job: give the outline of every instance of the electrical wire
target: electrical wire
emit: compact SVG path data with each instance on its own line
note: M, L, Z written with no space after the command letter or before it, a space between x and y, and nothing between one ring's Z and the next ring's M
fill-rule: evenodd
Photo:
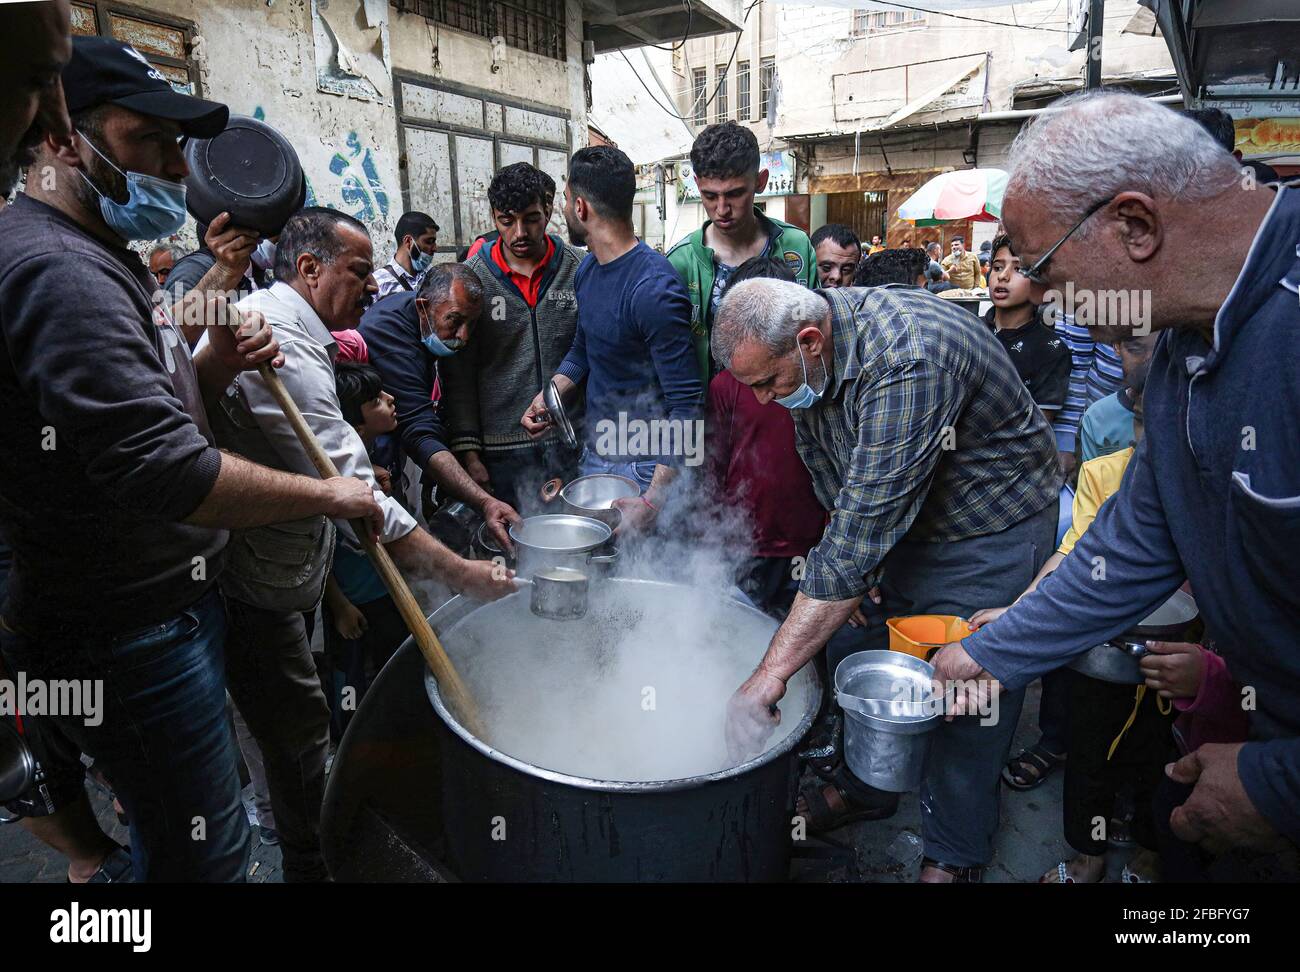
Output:
M735 58L744 32L744 26L754 8L760 4L763 0L753 0L745 10L735 44L715 87L712 95L701 105L698 94L693 101L690 108L692 117L699 111L707 109L717 96L727 78L731 65ZM619 53L650 97L653 103L670 115L690 127L692 123L688 118L677 111L662 104L645 83L627 57L625 51L620 49ZM654 69L647 63L647 66L653 73Z
M681 41L671 46L667 47L660 45L646 45L657 49L671 52L675 52L681 49L686 43L689 38L693 20L693 8L691 4L691 0L683 0L684 5L687 13L687 20L684 34Z

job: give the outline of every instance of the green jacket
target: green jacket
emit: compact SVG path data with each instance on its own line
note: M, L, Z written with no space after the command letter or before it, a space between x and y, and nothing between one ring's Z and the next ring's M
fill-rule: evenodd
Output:
M711 221L706 221L703 227L680 241L668 251L667 256L686 288L692 304L691 326L702 379L707 384L710 377L711 296L714 283L714 251L704 244L704 231ZM768 217L756 208L756 217L770 239L768 252L785 261L800 282L810 287L817 287L816 262L814 251L807 234L790 224Z

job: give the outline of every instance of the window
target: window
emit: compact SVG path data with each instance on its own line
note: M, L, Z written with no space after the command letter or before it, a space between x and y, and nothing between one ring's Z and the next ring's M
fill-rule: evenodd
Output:
M189 94L198 94L197 71L191 59L192 45L192 25L151 14L144 16L110 3L76 0L71 7L72 35L112 37L130 44L143 55L163 74L176 90Z
M693 124L701 128L707 123L706 112L706 97L707 75L706 69L693 69L692 76L692 105L691 109Z
M851 36L862 37L872 32L901 29L911 27L924 26L926 19L926 10L912 10L874 11L862 9L856 9L852 11Z
M727 64L716 66L716 93L715 98L716 112L715 117L717 122L722 122L728 120Z
M429 20L487 38L502 35L507 45L536 54L562 60L566 59L566 34L565 0L393 0L398 12L418 14Z
M743 122L748 122L751 117L749 61L739 61L737 65L737 99L738 119Z
M774 84L776 67L774 57L764 57L760 62L759 95L759 103L760 117L766 118L769 112L772 88Z

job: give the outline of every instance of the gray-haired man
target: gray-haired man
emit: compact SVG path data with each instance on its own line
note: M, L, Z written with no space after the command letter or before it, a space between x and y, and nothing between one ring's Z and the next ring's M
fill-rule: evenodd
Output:
M1250 716L1250 739L1206 743L1166 768L1169 792L1157 797L1167 879L1173 850L1217 853L1232 847L1275 848L1284 837L1300 843L1300 598L1295 555L1300 536L1300 351L1294 336L1300 328L1300 192L1272 189L1243 178L1238 163L1192 120L1136 96L1098 93L1071 100L1023 131L1014 148L1003 216L1027 274L1043 289L1073 284L1075 296L1123 295L1126 300L1096 300L1088 324L1094 340L1111 340L1161 330L1143 393L1145 437L1126 472L1123 485L1051 577L992 624L935 655L940 676L1018 687L1132 627L1187 580ZM1187 287L1183 255L1207 237L1216 240L1216 260L1207 263L1194 288ZM1157 659L1147 658L1148 684L1161 682ZM1177 848L1174 838L1201 846Z
M332 562L336 526L340 542L360 547L349 525L317 516L234 533L227 549L228 565L221 582L230 626L226 666L230 693L262 752L288 881L324 878L318 829L328 743L329 711L318 680L303 616L319 603ZM414 519L379 487L361 437L341 413L333 367L337 346L331 332L356 328L370 295L375 292L371 241L362 223L337 211L312 206L291 217L280 236L276 257L276 284L241 301L240 311L259 311L273 329L286 359L278 374L318 441L343 476L360 478L370 486L384 514L379 538L402 568L433 577L487 600L512 591L508 576L494 579L490 562L472 563L459 557L418 527ZM241 374L223 396L211 420L220 445L274 468L315 476L312 461L262 378L256 372Z
M432 397L439 378L439 364L466 347L483 309L483 287L477 275L464 264L436 264L425 275L417 291L393 294L376 303L365 315L359 329L366 340L371 364L381 373L384 389L396 399L398 432L405 452L427 478L448 494L478 509L502 549L512 549L507 528L520 517L513 507L489 494L476 482L447 447L449 439L438 402Z
M785 281L757 280L737 285L721 303L712 344L716 359L764 403L774 400L794 410L796 443L822 505L834 511L822 541L810 552L800 592L755 672L737 691L729 706L727 733L732 756L742 757L758 748L779 719L769 709L783 697L787 681L822 648L878 581L888 614L938 613L968 616L994 591L1015 597L1053 550L1059 482L1051 431L994 337L978 320L921 289L892 287L811 291ZM978 881L993 852L999 771L1019 715L1023 693L1005 695L995 721L967 718L948 723L936 733L921 797L926 881ZM851 804L857 786L850 782L805 795L806 810L833 825L861 817Z

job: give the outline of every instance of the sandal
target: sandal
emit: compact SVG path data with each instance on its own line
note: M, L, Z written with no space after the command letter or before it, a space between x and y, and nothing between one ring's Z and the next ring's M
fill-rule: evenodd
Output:
M1067 867L1067 862L1061 861L1056 866L1057 884L1076 883L1102 883L1104 880L1104 869L1103 876L1094 882L1080 882L1068 874ZM1038 883L1043 884L1053 883L1046 880L1046 874L1039 878Z
M842 724L838 713L831 713L822 726L815 728L808 738L806 748L799 753L799 759L805 762L811 771L828 782L834 782L842 764L840 753L842 749Z
M796 805L795 815L805 817L810 834L821 834L858 821L887 819L897 812L899 795L874 790L870 798L857 793L857 788L841 778L806 784L800 788L799 794L807 810L800 815Z
M939 861L925 856L921 861L922 871L928 867L953 875L953 884L970 883L983 883L984 866L958 866Z
M1025 749L1007 763L1001 774L1002 781L1011 789L1019 791L1026 791L1034 789L1046 781L1056 767L1065 761L1065 756L1059 756L1048 751L1040 743Z

